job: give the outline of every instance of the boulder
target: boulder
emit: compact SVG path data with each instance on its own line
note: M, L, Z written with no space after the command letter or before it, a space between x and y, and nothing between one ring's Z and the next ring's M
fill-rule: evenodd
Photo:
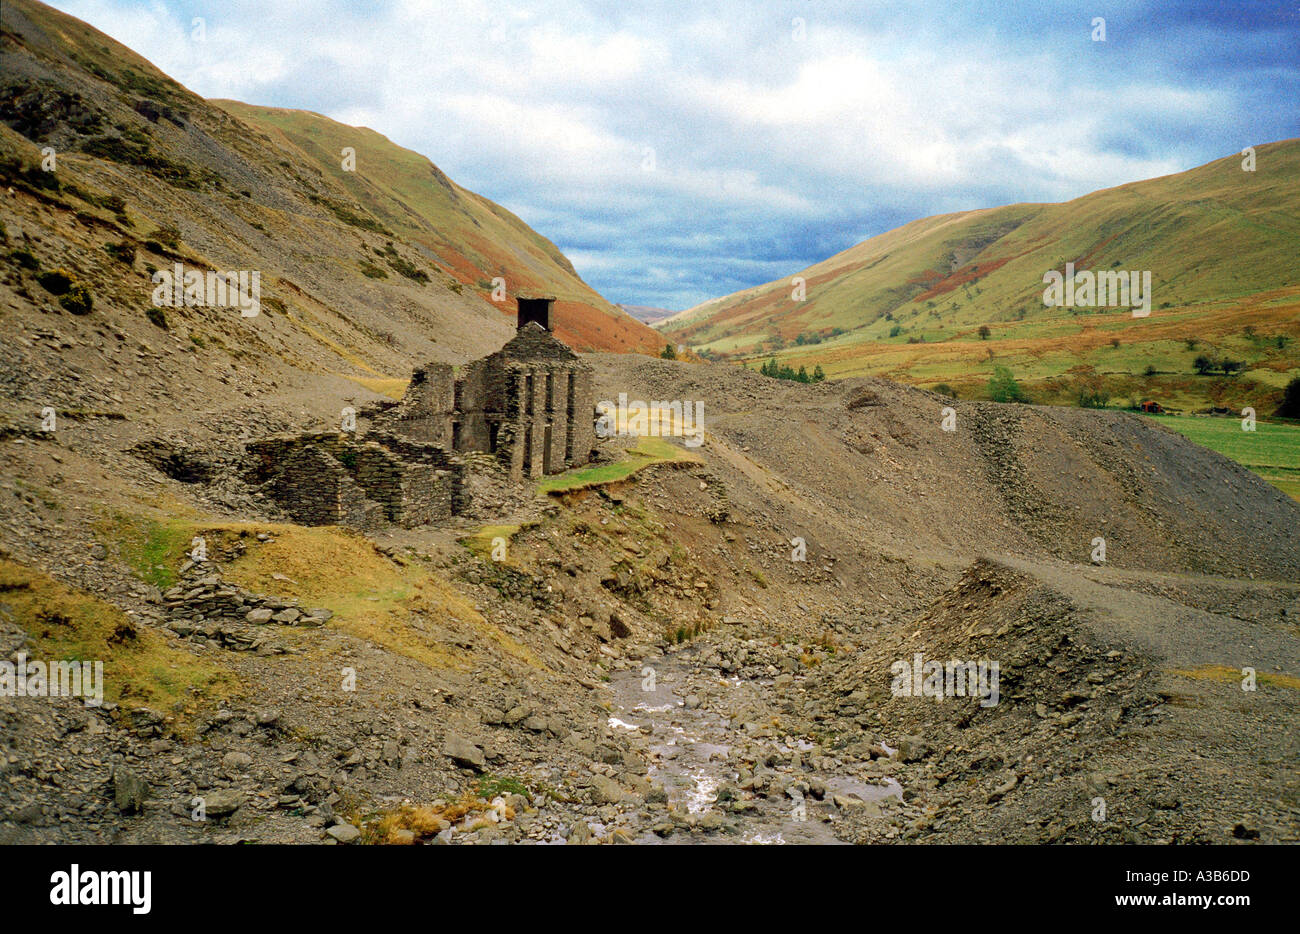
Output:
M486 766L486 759L482 749L463 737L456 734L448 734L444 746L444 754L458 766L476 771L482 771Z

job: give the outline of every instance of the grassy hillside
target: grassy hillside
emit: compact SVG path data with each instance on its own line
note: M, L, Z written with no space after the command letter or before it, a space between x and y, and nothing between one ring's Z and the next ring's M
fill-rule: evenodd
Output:
M181 86L136 54L86 24L32 0L17 0L0 9L0 179L17 193L0 209L0 263L15 267L5 278L18 299L8 306L40 308L45 293L21 277L63 267L93 295L95 313L127 326L150 305L152 271L178 262L203 270L257 270L261 276L263 315L244 320L202 308L167 309L153 324L185 344L223 352L253 368L286 366L310 374L328 373L367 385L406 377L413 363L431 360L459 362L495 349L510 337L515 294L539 292L557 295L558 331L576 349L658 350L662 340L588 288L555 246L499 206L454 184L424 157L394 145L373 131L346 127L314 114L208 102ZM344 171L339 152L346 145L357 149L357 171ZM505 277L508 294L504 302L491 301L491 278ZM47 148L58 154L54 171L40 168Z
M546 294L556 296L557 333L564 341L581 350L615 348L657 351L660 340L641 324L612 305L581 280L569 261L556 246L501 206L456 184L423 155L398 146L374 130L343 125L313 112L250 105L236 101L212 101L257 129L292 144L325 174L333 176L366 213L419 247L446 275L490 304L494 277L505 278L509 294ZM342 171L342 152L347 146L356 151L355 171ZM514 302L492 303L507 316L514 315Z
M791 276L705 303L658 324L659 331L702 351L738 361L774 355L793 366L821 364L828 376L883 375L931 387L944 383L963 397L980 395L995 365L1009 366L1038 402L1074 402L1081 384L1099 383L1117 401L1155 397L1169 407L1192 409L1218 405L1272 411L1287 380L1300 372L1300 274L1293 260L1300 250L1300 140L1257 146L1255 172L1242 171L1242 157L1233 155L1187 172L1104 190L1061 204L1025 204L926 218L873 238ZM1071 263L1078 271L1151 271L1151 316L1135 318L1128 308L1045 307L1043 275ZM1200 355L1245 362L1246 368L1231 377L1197 375L1191 363ZM807 281L804 301L793 298L794 275Z

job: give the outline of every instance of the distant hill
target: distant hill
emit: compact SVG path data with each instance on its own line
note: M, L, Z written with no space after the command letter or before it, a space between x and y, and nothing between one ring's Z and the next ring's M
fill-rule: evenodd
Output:
M980 394L995 366L1006 365L1040 401L1073 401L1081 389L1097 385L1114 400L1157 398L1174 407L1195 408L1211 405L1275 407L1285 383L1300 370L1300 141L1289 140L1256 146L1255 171L1243 171L1243 156L1235 154L1186 172L1108 189L1061 204L1022 204L925 218L877 236L785 278L703 303L656 325L663 334L706 354L747 361L772 355L793 366L821 364L828 376L882 375L928 386L944 385L964 396ZM1150 317L1135 317L1127 307L1044 307L1044 272L1065 269L1069 262L1077 272L1150 271L1153 292ZM1197 356L1243 362L1246 369L1231 376L1195 373ZM795 300L796 275L806 282L804 301Z
M676 312L667 309L651 306L646 306L620 304L616 307L637 320L647 324L652 324L672 317Z

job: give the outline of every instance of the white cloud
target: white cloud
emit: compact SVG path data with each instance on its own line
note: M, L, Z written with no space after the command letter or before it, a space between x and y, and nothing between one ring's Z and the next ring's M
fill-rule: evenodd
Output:
M56 0L56 5L111 34L202 95L318 111L345 122L366 125L429 157L459 183L505 204L571 254L577 267L614 301L666 304L664 293L615 292L639 281L672 282L675 295L709 297L726 262L749 273L773 261L737 256L740 245L782 244L824 225L865 234L883 217L908 217L1017 200L1061 200L1099 188L1183 169L1220 154L1193 132L1236 106L1237 85L1199 86L1182 76L1172 50L1166 64L1123 51L1133 27L1116 21L1107 47L1092 43L1069 5L1047 5L1030 20L995 9L977 14L948 5L835 2L775 9L735 0L695 8L672 2L632 8L618 0L506 2L495 0L393 0L371 3L324 0L133 3L128 0ZM205 16L206 42L190 39L192 17ZM806 35L797 40L790 21L805 16ZM654 171L643 169L647 147L654 150ZM791 269L824 257L806 254Z

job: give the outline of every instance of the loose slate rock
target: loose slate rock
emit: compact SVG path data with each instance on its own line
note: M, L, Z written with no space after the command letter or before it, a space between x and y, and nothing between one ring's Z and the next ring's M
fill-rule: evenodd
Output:
M481 772L486 766L486 761L483 750L463 737L455 734L449 734L444 745L444 754L459 766Z
M149 785L144 779L135 773L118 766L113 773L114 800L117 807L124 813L136 813L143 810L143 805L149 794Z
M327 829L326 834L341 844L348 844L353 843L359 839L361 835L360 830L351 824L345 823L339 823Z
M244 793L231 789L220 789L202 796L204 812L208 818L223 818L234 814L244 802Z

